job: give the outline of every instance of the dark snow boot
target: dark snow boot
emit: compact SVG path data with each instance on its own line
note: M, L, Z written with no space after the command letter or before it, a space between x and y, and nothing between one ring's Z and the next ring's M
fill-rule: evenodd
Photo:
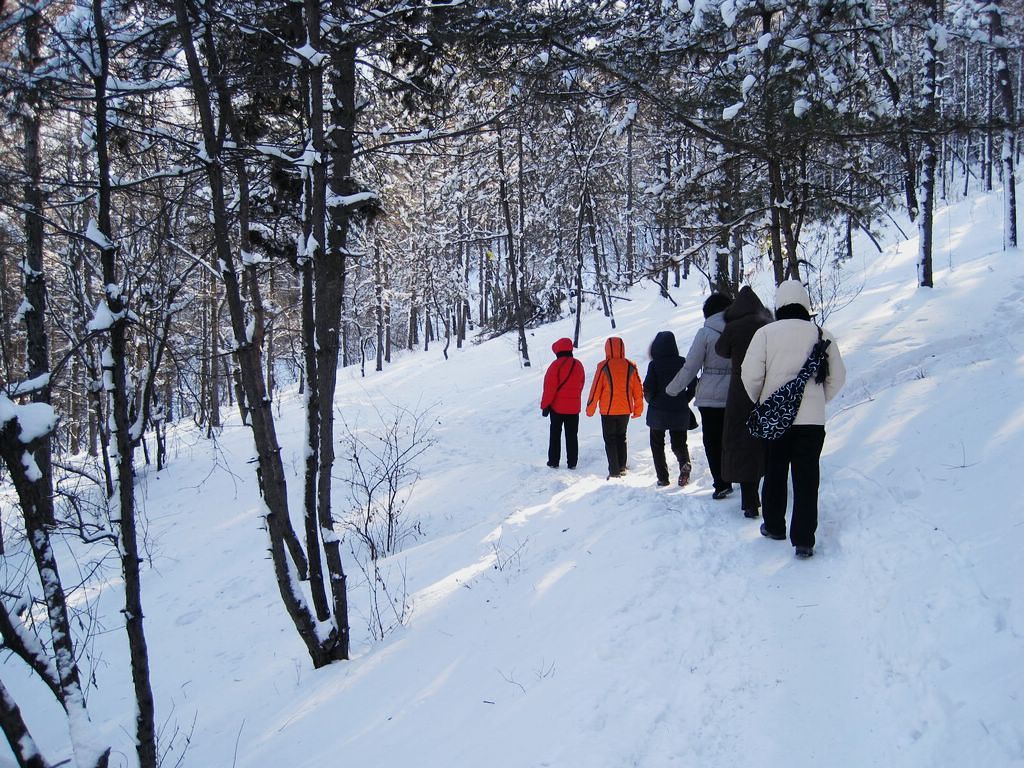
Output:
M784 540L787 538L785 534L776 533L769 530L763 522L760 527L760 531L761 535L770 539L775 540Z
M800 559L807 559L813 556L813 548L801 546L797 546L795 549L795 556Z
M689 481L692 467L690 462L688 461L681 464L680 469L680 473L678 479L678 486L686 486Z

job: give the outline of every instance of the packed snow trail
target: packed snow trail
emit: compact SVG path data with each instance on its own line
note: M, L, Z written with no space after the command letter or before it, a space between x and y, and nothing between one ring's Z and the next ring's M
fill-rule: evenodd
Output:
M643 419L629 423L630 473L607 482L599 419L581 418L578 470L545 468L547 426L538 409L550 342L572 333L572 318L530 333L534 369L521 369L512 337L471 345L443 360L438 350L401 356L381 374L340 373L338 409L352 428L368 427L393 404L431 415L436 443L423 458L408 510L420 533L383 565L394 588L407 591L411 607L405 625L377 643L367 632L367 583L347 552L355 658L314 672L277 596L253 473L249 432L232 422L213 445L183 426L172 431L169 469L141 472L147 518L146 620L165 744L190 739L184 764L208 768L331 768L340 764L382 768L605 768L681 766L905 768L1024 765L1021 570L1024 528L1019 482L1024 435L1024 258L998 252L997 201L991 198L942 212L951 233L970 223L969 240L937 258L934 292L914 287L915 243L895 243L863 265L847 264L849 284L865 288L824 321L838 339L849 373L847 387L831 408L822 463L821 512L815 558L797 561L788 542L769 541L740 512L739 494L714 502L698 429L688 434L694 469L690 486L657 488ZM124 656L116 575L105 593L87 596L105 617L90 707L106 739L119 745L113 766L130 766L130 679L114 660ZM616 305L618 331L643 374L654 333L671 328L684 351L700 323L701 285L694 279L673 293L678 309L644 289ZM303 460L301 399L291 392L274 403L298 511ZM591 377L610 331L606 319L588 313L578 357ZM48 746L67 740L55 717L30 724ZM31 685L5 661L4 681L19 696L33 696ZM339 478L337 511L347 507ZM754 284L770 304L770 287Z

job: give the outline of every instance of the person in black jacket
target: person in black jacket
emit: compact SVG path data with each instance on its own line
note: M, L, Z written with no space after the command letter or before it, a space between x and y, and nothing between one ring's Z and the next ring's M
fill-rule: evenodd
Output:
M665 387L685 365L685 358L679 355L677 344L673 332L663 331L657 334L650 347L651 360L643 384L644 396L649 405L646 420L650 430L650 443L659 487L670 485L665 449L665 433L669 432L671 449L679 464L678 485L683 486L688 483L691 470L687 441L687 430L696 427L696 420L688 404L693 395L692 387L678 398L666 394Z
M773 320L771 313L750 286L742 286L735 301L725 311L725 327L715 344L716 353L731 360L731 372L723 423L722 475L727 481L739 483L741 488L741 507L746 518L759 517L761 503L758 488L765 469L765 441L751 436L746 425L746 419L753 407L740 378L742 363L751 339L756 331Z

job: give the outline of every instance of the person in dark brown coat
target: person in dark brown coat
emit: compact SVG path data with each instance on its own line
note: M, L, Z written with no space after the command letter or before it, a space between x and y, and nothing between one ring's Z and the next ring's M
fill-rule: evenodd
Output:
M739 290L736 300L725 310L725 327L715 345L715 353L731 361L731 372L724 417L723 429L722 474L726 481L739 483L741 488L741 506L745 517L757 518L761 507L758 487L765 470L765 442L751 436L746 426L746 419L753 407L740 378L741 366L752 337L757 330L773 320L771 312L766 308L752 288L745 286Z

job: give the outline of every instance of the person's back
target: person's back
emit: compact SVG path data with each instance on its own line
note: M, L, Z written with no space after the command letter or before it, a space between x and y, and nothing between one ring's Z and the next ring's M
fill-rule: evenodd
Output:
M741 366L749 344L756 331L773 320L771 313L750 286L743 286L734 301L725 311L725 327L715 345L716 352L731 361L731 374L723 423L721 472L725 480L741 485L741 507L746 518L759 517L761 503L758 487L759 482L764 473L764 443L750 434L745 423L753 405L746 393L741 378Z
M606 357L596 368L586 408L588 418L600 409L602 424L602 431L608 462L608 479L624 475L627 464L626 433L629 419L641 417L644 409L643 389L635 363L625 357L625 345L620 337L609 337L605 344Z
M567 468L575 469L578 458L578 428L582 392L585 380L584 365L573 357L573 344L570 338L560 338L551 346L556 358L549 366L545 374L540 404L542 414L550 418L547 467L558 468L561 457L561 437L563 430L565 435Z
M684 391L698 377L694 402L698 407L724 408L727 397L729 378L731 371L729 360L723 357L715 351L715 346L726 324L723 308L706 316L703 324L696 333L686 356L684 365L680 371L666 387L669 394L674 396ZM717 298L721 294L712 294ZM717 303L708 308L716 307Z
M723 422L731 372L730 362L715 351L715 345L725 327L724 311L731 305L731 299L722 293L712 293L704 302L702 310L705 320L693 339L683 367L665 389L670 396L675 396L686 390L695 377L699 374L694 401L701 413L702 438L708 465L713 481L713 499L725 499L732 491L732 485L723 479L721 470Z
M549 365L545 374L541 404L541 408L550 410L560 414L579 414L581 410L581 400L585 379L584 365L573 357L573 345L571 339L563 338L556 341L551 347L557 358Z
M688 397L674 397L667 394L665 387L675 376L684 365L685 359L679 353L674 334L670 331L663 331L658 333L651 344L650 353L651 361L643 384L644 396L648 403L647 414L647 425L664 429L679 428L673 423L679 415L686 413L687 417L682 428L688 427Z
M770 539L785 540L787 531L786 518L790 475L794 492L789 536L798 557L805 558L813 555L818 518L819 463L825 437L825 405L843 386L847 374L835 339L811 320L809 295L799 280L786 280L778 286L776 294L776 321L757 330L750 343L741 368L742 382L751 401L760 402L797 376L820 337L829 341L817 376L808 380L794 421L779 438L766 441L766 462L763 489L763 514L762 535Z
M606 358L598 366L595 372L587 405L587 416L593 416L598 409L602 415L609 416L623 415L637 417L643 414L643 397L642 386L635 363L625 357L625 345L620 337L609 337L605 344Z
M687 429L697 425L688 404L692 396L692 390L681 396L671 396L665 390L666 384L673 379L686 362L679 354L675 336L671 331L660 331L651 343L650 352L651 360L643 384L644 396L648 403L646 421L650 431L650 443L659 487L670 485L665 449L666 432L670 435L671 448L679 463L678 485L683 486L689 482L691 467L687 442Z
M742 381L752 401L759 402L796 377L818 339L818 326L812 322L798 318L783 318L767 325L757 331L751 341L742 365ZM825 424L825 405L841 388L845 382L845 368L833 338L827 330L822 329L822 338L832 340L827 352L829 373L824 382L808 381L794 424Z
M746 351L755 331L773 321L773 316L750 286L742 286L734 302L724 312L725 327L715 345L717 354L730 360L733 373L739 374Z

